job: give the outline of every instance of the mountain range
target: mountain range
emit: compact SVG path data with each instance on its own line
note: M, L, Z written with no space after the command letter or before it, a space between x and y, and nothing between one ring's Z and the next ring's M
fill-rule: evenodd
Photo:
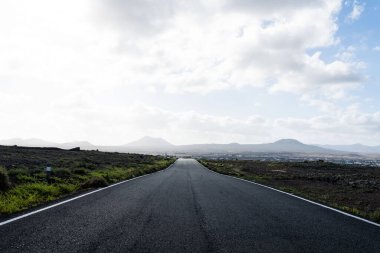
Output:
M82 149L89 150L93 150L98 148L94 145L86 141L76 141L72 142L62 143L51 142L39 139L34 138L28 139L14 138L12 139L0 140L0 145L13 146L13 145L29 147L56 147L64 149L69 149L77 147L81 147Z
M354 144L350 145L316 145L323 148L324 148L343 151L347 152L362 153L380 153L380 146L368 146L360 144Z
M174 145L163 139L146 136L138 140L123 145L115 146L97 146L85 141L78 141L63 143L58 143L46 141L39 139L19 139L19 138L4 140L0 140L0 145L11 145L35 147L56 147L64 149L70 149L76 147L87 150L95 150L97 149L105 151L124 152L160 153L170 152L197 153L234 153L255 152L280 153L278 152L301 153L318 153L322 154L327 153L348 152L357 153L380 153L380 146L367 146L359 144L347 145L310 145L302 143L294 139L282 139L272 143L256 144L241 144L237 143L223 144L202 144L180 145Z

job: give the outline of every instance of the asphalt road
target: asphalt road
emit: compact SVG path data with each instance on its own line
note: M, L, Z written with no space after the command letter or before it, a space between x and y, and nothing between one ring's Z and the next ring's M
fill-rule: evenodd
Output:
M269 189L209 171L193 159L180 159L169 169L124 183L7 224L0 226L0 252L187 252L380 252L380 228L327 209Z

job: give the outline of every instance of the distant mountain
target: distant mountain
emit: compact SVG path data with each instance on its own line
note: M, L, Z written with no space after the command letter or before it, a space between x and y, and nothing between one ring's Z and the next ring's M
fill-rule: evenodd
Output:
M295 139L281 139L277 141L272 144L279 145L306 145L304 144L299 141Z
M81 149L88 150L94 150L98 149L98 147L94 145L87 141L73 141L75 142L70 142L59 144L57 144L59 148L68 149L74 148L76 147L80 147Z
M312 145L307 145L293 139L282 139L273 143L257 144L239 144L235 143L227 144L201 144L187 145L177 146L178 150L184 152L225 152L230 153L253 152L264 152L273 153L286 152L309 153L333 153L338 151L331 150L316 146Z
M1 145L14 146L12 145L31 147L57 147L57 143L45 141L41 139L31 138L29 139L13 138L12 139L0 140L0 145Z
M0 145L4 145L11 146L15 145L19 146L32 147L55 147L65 149L69 149L77 147L80 147L81 149L90 150L97 149L97 147L90 143L86 141L79 141L63 143L59 143L51 142L40 139L33 138L29 139L13 138L14 139L0 140Z
M247 152L284 153L305 153L328 154L335 154L344 152L359 153L380 153L380 146L367 146L359 144L347 145L308 145L294 139L281 139L273 143L255 144L241 144L237 143L223 144L202 144L180 145L174 145L163 139L146 136L140 139L121 146L96 146L86 141L79 141L63 143L58 143L50 142L39 139L19 139L19 138L4 140L0 140L0 145L14 145L32 147L56 147L64 149L70 149L76 147L86 150L93 150L98 149L104 151L138 153L150 153L154 154L171 153L191 153L195 154L208 153L243 153Z
M297 140L293 139L281 139L273 143L265 144L260 144L256 145L258 150L259 149L263 152L284 152L311 153L331 153L331 150L312 145L305 144Z
M281 139L273 143L265 144L258 144L254 146L256 146L256 150L261 150L261 152L298 152L311 153L309 152L316 153L324 153L331 152L331 150L312 145L308 145L300 142L300 141L293 139Z
M327 148L329 149L343 151L347 152L360 153L380 153L380 146L368 146L360 144L354 144L350 145L317 145L323 148Z
M148 136L146 136L136 141L134 141L125 145L125 146L134 147L173 147L174 145L165 140L161 138L156 138Z

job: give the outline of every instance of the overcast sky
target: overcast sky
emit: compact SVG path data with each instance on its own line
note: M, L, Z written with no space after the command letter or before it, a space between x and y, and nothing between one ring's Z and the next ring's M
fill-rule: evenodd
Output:
M255 143L270 142L282 138L295 138L306 143L333 144L358 143L380 146L380 3L375 0L324 0L193 0L67 0L63 1L41 0L1 0L0 5L0 139L15 138L39 138L51 141L63 142L77 140L87 140L95 144L123 144L146 135L164 138L175 144L202 143L214 142L219 143Z

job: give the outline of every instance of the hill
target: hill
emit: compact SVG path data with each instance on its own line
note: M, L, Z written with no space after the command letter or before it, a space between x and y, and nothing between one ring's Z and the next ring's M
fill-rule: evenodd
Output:
M146 136L140 139L129 143L123 146L132 147L173 147L174 145L165 140L161 138L156 138L148 136Z
M380 153L380 146L370 146L364 145L357 143L358 144L346 145L317 145L323 148L327 148L329 149L343 151L347 152L362 153L369 153L367 154L374 153Z
M254 152L258 152L279 153L283 152L310 153L331 153L338 152L328 149L323 148L317 146L304 144L296 140L292 139L282 139L273 143L255 144L239 144L235 143L227 144L200 144L177 146L178 151L189 152L220 152L231 153Z

